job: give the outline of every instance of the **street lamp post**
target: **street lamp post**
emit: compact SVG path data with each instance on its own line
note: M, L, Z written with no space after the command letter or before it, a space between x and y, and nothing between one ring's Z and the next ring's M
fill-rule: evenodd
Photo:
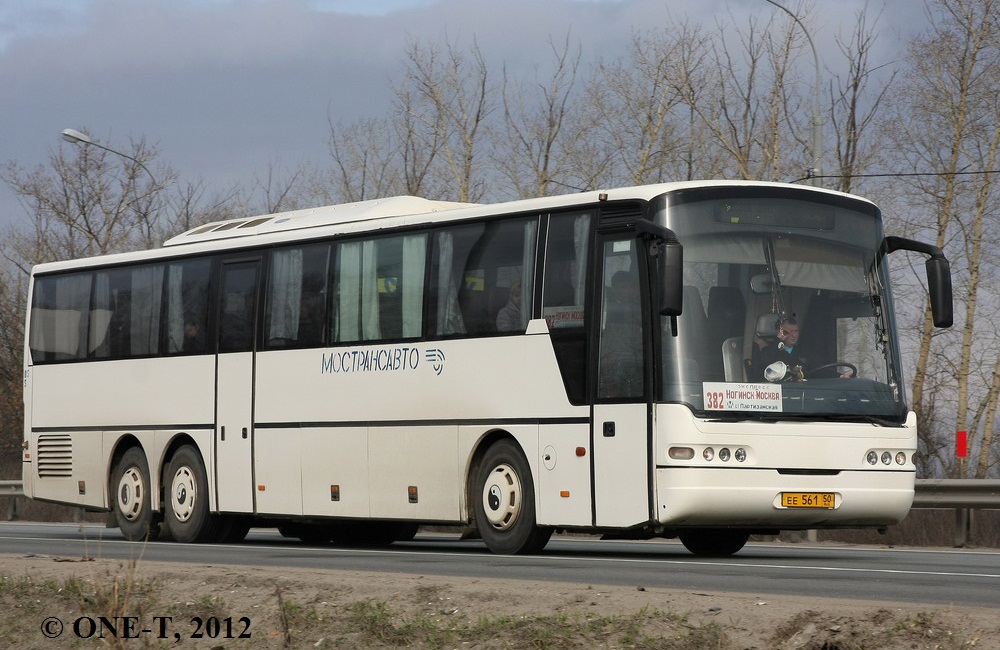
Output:
M158 184L155 177L145 165L139 160L129 155L98 143L85 134L73 129L64 129L61 133L61 137L68 142L74 144L90 145L117 155L132 161L141 167L149 176L152 179L154 187Z
M807 171L807 177L812 179L812 184L819 187L821 171L822 124L820 114L820 94L821 72L820 60L811 36L805 26L795 14L774 0L765 0L769 3L785 12L799 25L806 37L812 51L815 65L815 83L814 87L812 116L813 128L812 144L813 156L812 168Z

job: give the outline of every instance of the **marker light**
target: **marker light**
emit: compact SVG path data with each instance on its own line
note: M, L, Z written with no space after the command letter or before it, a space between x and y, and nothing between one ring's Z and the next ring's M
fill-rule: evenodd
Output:
M690 447L670 447L668 451L668 457L673 460L690 460L694 458L694 449Z

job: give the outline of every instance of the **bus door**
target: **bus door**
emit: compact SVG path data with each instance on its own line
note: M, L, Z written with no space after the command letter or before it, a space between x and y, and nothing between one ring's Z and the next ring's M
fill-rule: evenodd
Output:
M216 399L215 469L218 510L229 512L254 512L253 447L253 405L255 328L260 270L260 259L224 262L222 266L218 321L219 340L217 362Z
M650 409L647 399L648 319L643 308L644 245L631 230L601 235L598 240L600 256L597 266L595 327L596 333L594 376L597 384L594 399L592 425L594 512L596 526L628 526L648 521L650 517Z

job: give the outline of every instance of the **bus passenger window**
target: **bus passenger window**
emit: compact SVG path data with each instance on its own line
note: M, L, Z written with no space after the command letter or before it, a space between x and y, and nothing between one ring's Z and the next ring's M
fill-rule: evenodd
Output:
M208 340L208 293L212 262L210 258L170 262L168 269L166 305L167 311L167 354L210 352L206 343L199 344L198 339ZM141 341L151 341L154 332L151 331L140 336ZM133 348L136 344L136 334L133 330ZM155 345L151 342L142 345ZM158 323L158 318L152 321Z
M414 234L338 244L335 280L335 314L333 321L334 340L341 342L390 340L404 338L415 338L422 335L423 315L424 273L426 262L427 234Z
M327 288L329 246L323 244L278 250L272 253L265 311L265 344L267 348L318 346L323 344Z
M31 313L31 328L29 334L29 344L34 362L67 360L83 358L86 354L81 348L81 341L88 341L90 295L92 282L92 274L84 274L39 278L35 283Z
M586 398L587 369L586 295L586 275L593 220L591 212L572 212L552 215L549 220L545 254L542 293L542 316L546 322L568 398L575 404L583 403Z

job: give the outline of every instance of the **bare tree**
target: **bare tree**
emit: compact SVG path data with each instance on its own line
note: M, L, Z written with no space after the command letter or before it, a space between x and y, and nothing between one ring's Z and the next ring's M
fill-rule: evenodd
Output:
M773 28L774 18L761 28L756 19L751 19L746 29L737 29L741 51L734 51L726 34L726 28L720 23L719 36L712 48L714 71L711 79L712 89L709 100L693 106L717 146L727 153L730 173L740 178L780 180L789 166L784 151L794 142L800 143L805 153L811 141L805 128L799 126L797 117L802 114L793 87L792 71L804 37L799 27L789 20L780 31Z
M132 143L126 158L99 148L85 145L72 150L69 155L64 146L50 153L48 166L25 171L12 162L7 165L0 178L11 187L32 220L33 234L11 233L14 241L22 240L17 255L22 266L59 259L103 254L153 246L155 233L159 232L157 221L164 188L175 180L175 173L168 168L159 169L156 177L147 169L159 152L141 139Z
M868 92L873 83L873 76L881 70L882 66L872 67L869 59L876 40L877 17L869 24L866 12L858 12L849 41L837 40L839 49L847 63L846 76L834 75L835 82L830 85L830 112L837 164L837 177L836 188L845 192L852 192L855 176L863 172L877 157L877 149L872 138L865 137L875 124L878 112L896 74L885 72L888 77L875 92Z
M489 83L488 67L483 53L474 42L466 55L447 39L443 50L434 45L411 42L406 48L406 67L402 84L397 90L397 107L408 118L402 122L407 125L404 143L422 145L420 161L435 158L431 173L436 172L434 186L423 185L424 193L436 198L463 201L479 201L485 192L485 182L480 170L481 150L484 146L483 129L495 103L494 91ZM417 149L403 148L407 154L417 154ZM414 157L409 160L414 163L418 158Z
M608 149L616 155L616 169L621 177L612 179L614 183L633 184L662 181L663 161L668 158L681 159L686 140L672 117L673 112L681 109L684 100L683 85L672 63L681 60L680 53L686 33L671 30L658 38L633 35L630 57L626 59L600 64L590 87L590 104L596 113L595 130Z
M519 198L547 195L564 191L566 183L558 179L566 179L570 159L567 154L584 131L574 121L572 106L581 53L579 45L573 48L568 34L560 48L550 41L555 69L547 83L536 83L526 87L510 79L504 70L503 112L505 129L501 130L502 136L494 145L494 154L500 168Z
M399 126L388 119L373 118L346 125L330 125L331 133L328 143L333 165L331 176L333 197L340 201L353 202L397 194L419 194L426 168L422 165L410 167L411 158L407 157L406 148L414 145L401 144L397 137ZM418 152L423 153L423 148L417 148Z
M912 403L918 414L925 415L927 394L949 398L956 430L966 430L978 438L979 459L975 473L984 475L991 463L992 420L995 378L989 376L998 365L994 360L1000 351L996 330L985 325L1000 316L1000 297L995 282L983 283L984 277L995 277L996 267L985 244L997 242L995 233L990 242L984 238L1000 226L996 205L995 175L986 172L997 169L997 150L1000 143L1000 48L998 44L998 6L995 0L935 0L929 6L933 26L929 34L917 38L911 46L903 85L896 96L897 112L890 124L898 159L907 161L911 172L925 174L913 180L914 209L903 225L911 235L924 234L951 254L961 304L960 332L935 337L928 309L921 314ZM944 431L921 430L927 449L945 449ZM991 430L974 430L989 421Z

